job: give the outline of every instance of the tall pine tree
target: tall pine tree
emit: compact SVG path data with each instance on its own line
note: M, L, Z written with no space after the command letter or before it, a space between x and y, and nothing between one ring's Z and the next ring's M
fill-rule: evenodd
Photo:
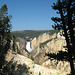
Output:
M52 8L55 10L57 10L57 14L60 14L60 17L53 17L51 18L55 23L53 26L54 29L62 29L64 31L64 35L66 40L68 52L68 56L71 68L71 74L74 75L75 75L74 72L74 68L73 59L75 59L75 33L74 32L75 28L74 30L75 26L75 0L57 0L57 1L55 4L54 2Z
M10 47L11 34L10 30L11 32L11 23L10 22L11 16L9 16L7 10L8 12L7 5L5 3L0 9L0 67L1 69L4 62L4 58L7 51Z

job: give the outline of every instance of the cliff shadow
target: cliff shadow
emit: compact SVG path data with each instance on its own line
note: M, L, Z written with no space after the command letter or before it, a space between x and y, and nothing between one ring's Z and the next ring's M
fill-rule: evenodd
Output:
M10 40L6 43L5 41L2 45L0 42L0 70L1 70L5 63L5 57L7 53L7 52L10 48Z
M44 55L48 56L48 59L52 60L56 59L58 61L66 61L70 62L69 55L70 54L66 51L62 51L62 50L57 53L58 54L52 53L47 53ZM74 63L75 62L75 58L73 57L72 56L73 62ZM74 72L75 70L75 64L74 66ZM71 63L70 66L71 68ZM71 74L70 73L70 75L71 75Z
M29 75L29 69L28 71L29 67L27 67L24 63L23 65L19 64L17 64L17 61L13 63L13 61L12 63L13 57L10 62L6 62L7 64L6 65L2 70L1 72L0 70L0 75Z

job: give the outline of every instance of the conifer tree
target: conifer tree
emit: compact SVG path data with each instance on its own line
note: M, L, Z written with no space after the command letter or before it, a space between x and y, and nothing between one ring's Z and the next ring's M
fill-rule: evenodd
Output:
M10 22L11 16L7 14L9 13L6 11L8 11L7 6L5 3L0 9L0 68L2 68L2 64L4 63L4 58L7 51L10 47L11 37L11 31L10 33L11 29L11 23Z
M54 17L50 18L56 23L53 25L52 25L54 29L58 29L58 30L62 29L64 32L64 34L62 34L66 37L65 38L67 45L68 56L71 68L71 74L74 75L75 75L74 72L74 68L73 59L75 59L75 33L74 32L75 28L74 30L75 26L75 0L57 0L57 1L55 4L54 2L52 8L55 10L57 10L57 14L60 14L60 17Z

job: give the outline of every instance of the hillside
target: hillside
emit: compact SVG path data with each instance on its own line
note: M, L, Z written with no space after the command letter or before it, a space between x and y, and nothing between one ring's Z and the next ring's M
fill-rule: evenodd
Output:
M26 39L24 40L29 40L34 38L34 37L38 38L36 37L40 37L38 36L44 33L49 33L51 35L58 32L58 30L24 30L22 31L14 31L13 30L12 35L16 35L16 37L20 37Z
M40 65L33 63L35 62L30 59L22 55L18 54L11 53L11 51L8 51L7 55L6 56L6 60L7 62L5 66L4 67L4 73L1 73L1 75L65 75L69 74L70 70L69 72L70 69L68 69L66 72L64 67L63 70L60 70L58 67L58 71L56 68L52 68L50 69ZM69 66L68 62L67 63ZM69 68L68 66L66 67ZM51 64L51 66L52 66L52 65ZM60 66L60 65L59 64L59 66Z
M11 49L8 52L6 56L6 62L3 69L3 72L2 73L4 72L7 73L9 75L13 74L13 75L69 75L71 70L70 70L70 63L67 60L65 61L65 60L57 60L57 59L53 59L53 58L52 59L49 59L49 57L46 55L47 53L54 53L54 54L58 54L59 51L64 51L65 52L65 49L64 46L66 46L66 41L65 41L65 38L63 38L64 36L60 36L60 34L59 34L60 32L52 30L51 32L49 31L44 32L44 31L37 31L37 32L36 31L32 31L33 34L36 32L37 35L39 33L39 35L37 37L35 35L32 35L30 34L30 37L33 37L32 40L30 41L31 42L31 48L35 50L32 50L32 52L29 53L29 52L25 49L26 42L25 41L28 40L29 38L28 39L22 38L23 36L21 36L23 33L24 37L28 37L25 35L24 34L26 34L26 32L29 32L27 33L28 35L31 31L27 31L25 32L25 31L17 31L17 32L13 32L13 34L15 34L17 36L18 41L16 41L16 52L11 50ZM19 34L20 33L21 35L17 36L17 34ZM12 40L12 43L13 43L13 40ZM35 36L34 38L33 36ZM13 46L13 44L12 45ZM58 32L58 33L57 33Z

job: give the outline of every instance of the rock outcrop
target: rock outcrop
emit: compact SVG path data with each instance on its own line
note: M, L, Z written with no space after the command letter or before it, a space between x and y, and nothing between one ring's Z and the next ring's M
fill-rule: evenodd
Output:
M41 35L37 38L35 37L31 42L31 48L34 49L38 46L41 44L39 43L42 43L48 40L56 37L56 33L52 35L52 36L47 33L45 33Z
M37 57L39 57L39 54L43 54L41 55L45 56L45 53L56 53L57 55L58 51L62 51L60 50L65 51L64 45L65 46L66 46L66 42L64 37L59 35L59 32L56 36L56 34L51 35L51 37L48 33L49 37L47 40L48 35L44 41L41 41L42 38L41 38L38 46L38 42L39 40L35 38L31 41L35 42L30 44L34 46L32 47L35 47L35 48L32 52L33 58L34 56L35 62L37 59L41 59ZM45 36L46 36L46 35L45 34ZM44 39L44 36L43 37ZM36 47L36 46L37 46L38 47Z
M70 70L71 72L70 67L70 63L67 61L61 61L53 60L49 60L45 62L41 65L44 67L48 68L52 70L53 69L55 69L63 73L66 72L68 74L70 74ZM61 73L61 75L62 75L62 74ZM66 74L65 73L65 75L66 75Z
M49 33L45 33L41 35L37 38L35 37L31 42L31 48L34 49L31 53L31 57L32 57L34 61L33 61L27 57L29 57L29 54L24 50L25 48L25 40L24 40L21 38L20 37L17 43L16 41L16 44L18 48L17 54L16 52L13 53L9 51L6 56L7 66L5 67L9 68L7 73L10 74L11 71L11 74L18 75L65 75L70 74L70 66L69 62L64 60L62 61L63 60L51 59L49 60L48 56L46 56L46 53L58 54L59 51L65 51L67 52L64 47L66 46L66 42L64 37L59 35L61 34L60 33L56 34L56 33L52 35L47 34ZM9 66L11 67L8 67Z
M61 39L58 38L56 39L54 39L48 43L44 46L44 50L46 50L46 53L53 53L57 54L59 50L60 51L65 51L64 45L65 47L66 45L66 41L64 39L60 38Z
M51 68L51 69L50 68L46 68L47 67L41 66L34 63L35 62L28 58L27 57L18 54L12 54L11 52L8 52L7 56L6 57L7 64L5 68L8 68L8 70L4 72L6 72L6 74L9 74L10 75L11 74L11 75L14 74L14 75L66 75L69 74L70 70L68 69L68 71L66 72L66 70L64 71L63 70L60 70L60 67L58 67L58 70L56 68L54 69L54 68ZM66 65L68 64L66 63ZM62 67L63 65L61 65ZM10 57L10 56L12 56ZM9 64L9 63L11 63ZM54 61L53 61L54 62ZM60 66L60 65L59 65ZM68 67L67 68L68 68Z
M17 37L15 41L15 49L20 50L21 49L25 49L25 45L26 45L25 39L18 37ZM11 42L11 50L13 47L13 43L14 45L13 40L15 39L12 39ZM17 41L16 42L16 40L17 40Z
M46 42L46 41L51 39L56 38L56 33L52 35L47 34L49 33L45 33L41 35L37 38L35 37L31 42L31 48L34 50L31 52L34 58L39 54L41 49L40 48L40 44Z
M44 55L47 53L52 53L56 54L60 51L66 51L64 47L65 45L66 47L66 41L64 39L60 38L61 39L57 38L55 39L54 39L49 42L43 46L42 45L40 49L39 47L39 53L37 52L38 50L36 50L32 51L35 63L36 62L37 63L39 59L39 64L41 64L47 60L48 60L48 57Z
M13 48L13 44L14 44L12 39L11 41L11 49L16 52L27 57L29 57L29 54L27 50L25 49L26 45L25 39L18 37L15 39L18 41L15 41L15 51Z
M47 56L45 56L45 53L52 53L56 54L60 51L62 51L66 52L64 51L68 52L65 50L66 44L66 42L64 36L61 36L59 32L56 36L56 37L53 36L55 35L51 36L55 38L50 38L52 39L50 41L49 39L41 43L41 41L39 45L37 48L37 49L36 49L33 51L31 51L35 54L33 54L34 60L35 63L40 64L44 67L48 68L52 70L54 70L54 69L63 73L60 74L63 75L63 74L66 75L65 72L68 74L70 73L70 66L69 62L64 60L65 61L60 61L53 59L54 60L49 60ZM39 46L39 54L38 51L37 53L38 49ZM41 48L40 46L41 44ZM58 75L60 75L59 73ZM38 60L39 60L39 61L38 62ZM57 75L57 74L56 73L56 75Z

